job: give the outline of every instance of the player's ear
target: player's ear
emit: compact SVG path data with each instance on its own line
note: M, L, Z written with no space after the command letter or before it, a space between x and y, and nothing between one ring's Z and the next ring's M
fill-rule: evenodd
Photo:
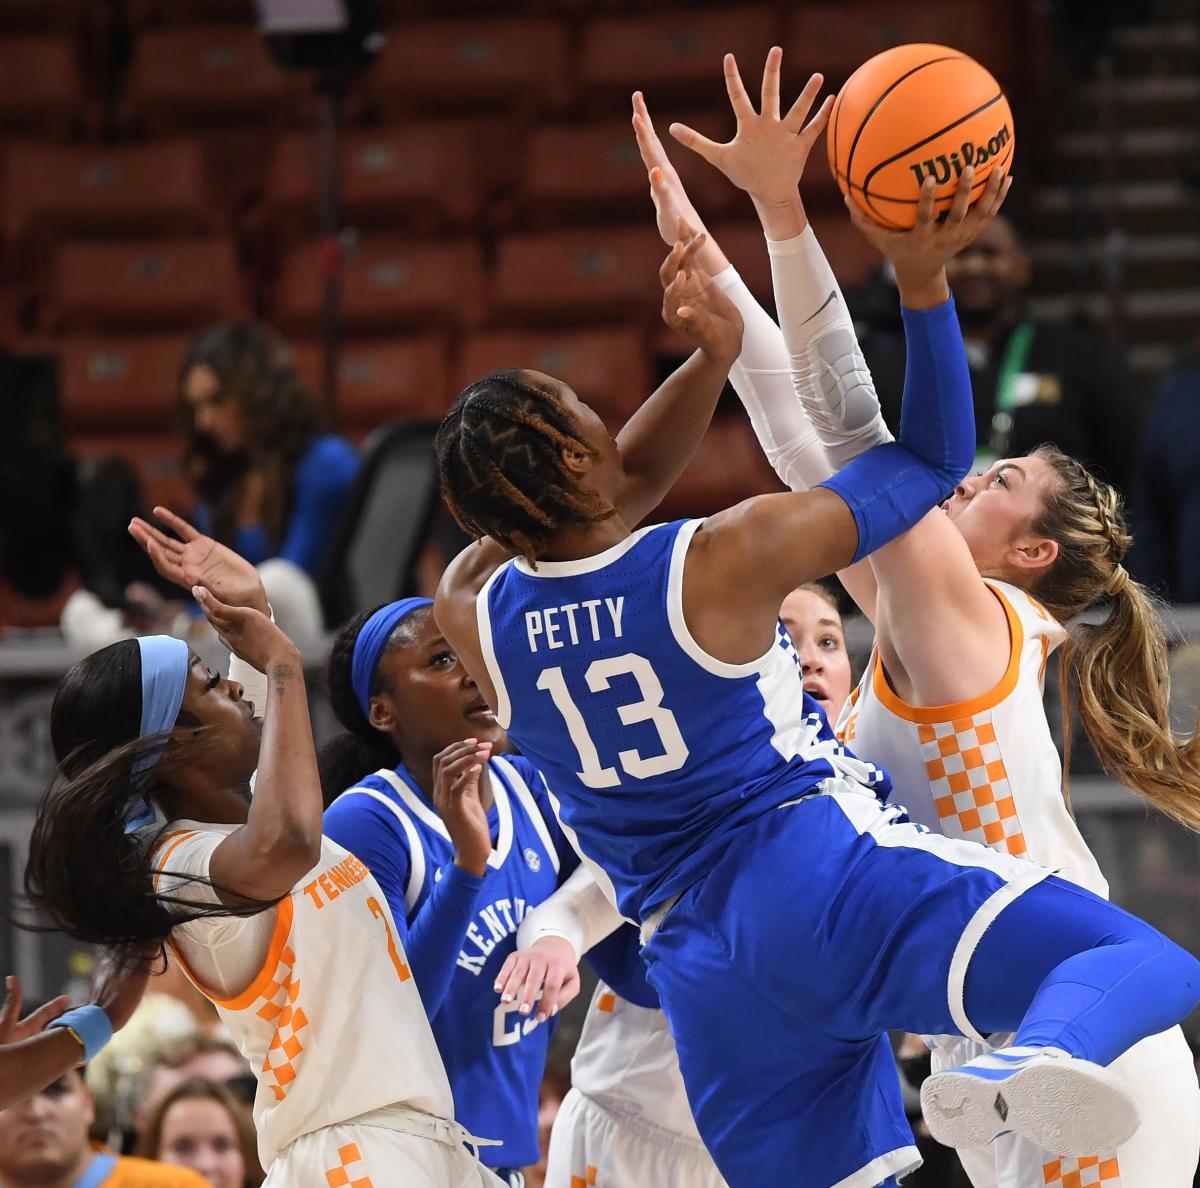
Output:
M390 697L380 695L370 699L368 720L372 728L390 735L396 728L396 717L392 706Z
M594 463L594 459L591 453L568 446L563 446L560 452L563 464L568 473L577 477L582 477L590 473Z

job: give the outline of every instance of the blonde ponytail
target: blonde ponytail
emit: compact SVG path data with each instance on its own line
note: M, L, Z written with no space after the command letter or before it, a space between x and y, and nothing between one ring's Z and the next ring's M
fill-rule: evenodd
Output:
M1033 452L1051 465L1057 479L1032 530L1059 543L1059 555L1035 590L1038 596L1062 623L1107 597L1109 614L1101 623L1075 625L1061 652L1064 789L1066 793L1071 749L1070 692L1074 687L1081 723L1105 772L1187 827L1200 832L1200 734L1184 741L1174 736L1169 719L1170 680L1167 647L1154 598L1125 571L1122 560L1131 542L1117 491L1090 474L1082 464L1053 447L1043 446Z

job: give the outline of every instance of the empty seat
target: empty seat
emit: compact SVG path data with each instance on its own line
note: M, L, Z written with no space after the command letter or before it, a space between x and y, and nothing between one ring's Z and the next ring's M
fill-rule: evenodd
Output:
M820 70L832 81L845 78L870 57L890 47L919 41L951 46L979 59L1001 78L1008 65L1009 32L1014 16L1004 5L987 4L981 0L961 0L949 5L937 0L908 0L901 6L890 0L857 0L849 4L835 0L817 0L796 7L785 38L785 59L792 73Z
M653 378L644 333L638 326L554 331L486 331L467 339L456 353L455 387L457 391L491 371L502 368L536 369L566 383L614 429L623 424L653 390Z
M114 435L105 434L74 438L68 442L68 450L79 462L115 456L126 462L138 477L143 505L147 511L158 505L163 505L185 516L190 514L195 498L182 466L185 444L181 436L157 433Z
M188 233L207 228L210 221L203 155L196 143L180 140L122 147L68 146L21 144L10 146L4 159L6 232L11 243L67 234L111 234Z
M339 428L351 431L371 429L389 420L439 421L453 398L447 371L447 344L444 335L430 335L412 338L344 343L339 356L337 402L334 415ZM320 344L300 342L295 349L298 370L319 392L322 388L323 360Z
M289 103L289 80L273 60L265 42L253 24L151 29L139 35L127 82L126 101L130 113L143 128L159 133L193 125L213 126L248 117L258 125L282 115Z
M50 136L68 135L79 118L82 99L80 79L72 41L65 36L0 37L0 130L33 132Z
M625 118L587 124L555 124L532 130L526 143L519 183L523 222L534 224L553 216L570 217L585 213L599 217L653 217L646 170L639 153L629 119ZM669 141L669 152L692 199L709 219L740 197L724 177L695 154ZM709 136L723 138L733 133L732 121L715 112L668 112L657 115L662 136L671 121L677 118Z
M402 220L419 219L431 224L466 224L473 219L481 206L478 132L472 125L455 122L348 131L341 152L342 197L344 222L394 226ZM287 238L316 224L317 144L311 136L292 135L282 138L277 148L267 184L266 207L278 233Z
M501 240L489 307L497 322L528 317L559 324L609 318L649 320L662 305L658 269L668 252L653 228L642 230L599 229L516 234Z
M383 113L407 114L415 107L441 112L453 107L482 111L561 108L566 102L570 44L565 26L556 21L522 18L508 19L467 16L455 21L399 22L391 27L385 49L366 77L368 93Z
M645 90L653 112L658 97L672 92L718 96L722 89L722 59L725 52L734 52L747 83L753 90L767 53L777 36L776 15L766 7L739 7L712 11L695 9L638 15L604 17L592 20L584 29L578 68L579 85L586 93L625 100L634 89Z
M245 312L233 243L227 239L158 240L63 243L55 252L52 301L53 319L59 330L100 330L187 329Z
M383 235L366 235L346 252L342 281L342 321L348 333L382 333L415 326L471 324L479 319L483 288L482 250L476 241L428 242ZM320 244L308 242L293 248L284 260L272 321L287 334L313 334L321 322L324 287Z
M737 417L722 417L713 422L690 464L651 519L657 520L712 514L756 495L784 490L767 462L747 422Z
M191 340L187 335L141 338L88 336L68 336L57 342L61 365L61 391L63 422L68 434L113 434L125 431L152 433L170 430L176 413L179 370Z

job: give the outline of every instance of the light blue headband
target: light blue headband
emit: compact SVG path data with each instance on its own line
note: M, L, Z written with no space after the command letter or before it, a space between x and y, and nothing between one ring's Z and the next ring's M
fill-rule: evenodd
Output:
M190 663L189 648L183 641L167 636L138 637L137 643L140 651L142 696L139 738L169 732L174 727L182 704ZM125 808L125 833L130 834L154 822L156 813L145 796L134 796ZM165 740L158 748L140 757L134 765L134 776L138 777L154 767L162 753Z
M353 650L351 670L351 682L356 699L365 718L369 721L370 703L370 687L387 642L395 628L404 618L419 609L432 605L432 599L411 597L386 604L369 617L359 632Z

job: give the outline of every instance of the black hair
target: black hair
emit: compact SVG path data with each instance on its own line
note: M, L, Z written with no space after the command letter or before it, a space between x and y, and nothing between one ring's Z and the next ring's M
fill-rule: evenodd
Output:
M353 689L352 672L354 649L361 631L368 620L380 607L374 607L359 614L343 625L335 634L328 663L326 684L331 707L344 731L322 747L317 758L324 802L326 808L343 792L365 776L382 768L394 768L403 760L390 736L372 726L364 714ZM431 608L421 608L404 617L389 636L384 653L409 642ZM369 694L373 696L388 690L382 664L378 665L369 684Z
M531 385L514 369L493 372L463 389L441 423L435 442L443 498L459 525L476 539L488 535L536 565L536 553L555 532L567 525L587 525L615 515L615 508L595 492L578 487L560 456L565 448L592 456L596 452L582 440L573 417L554 392Z
M24 882L27 902L40 914L40 921L23 923L33 931L60 931L82 942L112 947L162 945L174 926L204 917L255 914L276 902L244 899L242 905L201 904L155 890L148 846L125 832L126 810L134 797L150 798L170 788L177 773L190 766L212 745L202 729L175 740L164 750L169 734L139 737L141 713L141 655L136 640L124 640L97 651L71 668L60 682L52 705L50 731L59 773L41 805L31 835ZM151 756L158 756L152 767L139 773L141 762Z

